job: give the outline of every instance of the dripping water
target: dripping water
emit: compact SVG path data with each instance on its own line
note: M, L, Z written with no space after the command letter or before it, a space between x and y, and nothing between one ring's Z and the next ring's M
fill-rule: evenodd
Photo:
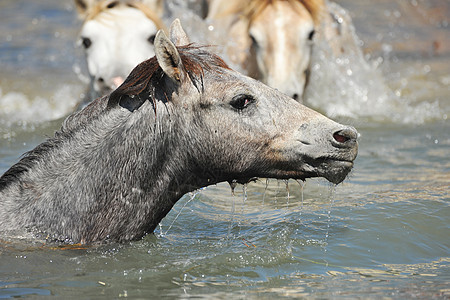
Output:
M190 197L183 205L165 232L165 233L163 232L162 225L163 224L159 223L160 232L160 236L163 237L167 234L174 224L175 222L178 218L185 207L199 194L202 189L200 189L189 193Z
M296 180L299 185L300 185L301 189L301 201L300 212L300 216L302 215L304 202L304 187L306 183L305 181Z
M159 236L161 237L163 234L163 230L161 221L158 225L159 229Z
M278 198L280 191L280 180L277 180L277 186L275 195L274 199L275 197L275 208L278 209Z
M289 208L290 198L289 181L288 180L284 180L286 187L286 191L287 195L286 196L286 209L284 211L283 221L286 221L286 216L288 212Z
M269 184L269 180L267 177L266 180L264 192L262 199L262 203L264 206L266 193L267 192Z
M230 220L228 228L226 240L229 240L231 236L231 231L234 223L235 207L235 199L236 197L234 192L236 185L236 183L232 184L231 182L230 184L232 195L232 199L230 216Z
M324 245L324 252L327 252L327 248L326 247L329 235L330 224L331 218L331 211L333 207L334 203L336 187L336 185L330 185L327 199L329 199L329 206L327 212L327 224L325 236Z
M240 216L238 224L239 231L238 236L242 235L241 234L241 222L244 218L245 214L244 213L244 209L248 195L247 194L247 184L243 184L243 196L241 210Z

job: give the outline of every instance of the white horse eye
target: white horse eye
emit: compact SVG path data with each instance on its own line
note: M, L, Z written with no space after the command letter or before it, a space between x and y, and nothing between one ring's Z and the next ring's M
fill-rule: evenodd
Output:
M91 42L90 38L82 37L81 39L83 47L86 49L88 49L92 44L92 40Z
M311 42L315 34L315 30L313 30L315 29L311 30L308 36L308 38Z
M148 38L148 41L152 44L154 44L155 36L157 35L154 34L152 35Z
M250 37L252 44L252 46L257 47L259 46L257 41L253 35L251 34L250 33Z
M119 1L114 1L110 3L106 6L108 9L112 9L113 8L119 4Z

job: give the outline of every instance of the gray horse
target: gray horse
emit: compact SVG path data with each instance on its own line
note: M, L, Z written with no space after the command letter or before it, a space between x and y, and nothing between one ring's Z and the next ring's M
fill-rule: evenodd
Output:
M323 177L336 184L344 180L352 168L357 154L357 131L351 127L341 125L309 109L279 92L232 70L218 57L204 48L191 45L179 22L175 20L170 29L170 39L160 30L155 39L155 57L138 65L122 85L108 96L97 99L81 111L69 116L56 135L29 152L0 178L0 229L7 232L21 230L42 234L52 239L81 243L136 240L153 231L157 225L184 193L223 181L245 183L257 177L303 180L310 177Z

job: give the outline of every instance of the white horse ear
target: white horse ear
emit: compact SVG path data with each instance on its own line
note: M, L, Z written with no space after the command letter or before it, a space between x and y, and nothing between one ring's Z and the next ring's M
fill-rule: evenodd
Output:
M177 17L172 23L170 27L169 31L170 40L177 46L181 46L188 45L190 42L188 37L186 33L182 28L180 20Z
M83 19L86 18L89 13L89 11L99 2L96 0L74 0L77 11L78 11L79 17Z
M156 57L159 64L165 74L175 82L180 82L182 74L182 63L181 58L178 51L175 46L166 35L163 30L159 30L156 35L154 43Z

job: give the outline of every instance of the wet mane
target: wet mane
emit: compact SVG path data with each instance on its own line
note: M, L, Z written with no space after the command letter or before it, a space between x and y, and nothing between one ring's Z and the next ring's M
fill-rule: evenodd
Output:
M130 74L121 86L120 86L111 94L108 105L110 107L116 105L125 96L131 97L138 96L144 100L150 98L155 102L157 100L170 101L171 93L170 89L163 80L164 74L155 57L150 59L139 64ZM199 92L203 92L203 78L205 71L212 71L220 72L220 69L230 69L228 65L218 56L209 52L204 50L204 47L191 44L177 47L185 73L188 74L189 79ZM157 95L163 90L164 95Z
M166 28L160 17L159 18L158 13L149 8L149 7L138 1L129 1L107 0L98 1L98 2L83 15L85 15L84 20L85 22L91 20L95 19L102 13L114 8L126 6L134 8L139 10L143 12L147 18L154 22L158 29L162 29L166 30Z
M288 2L292 6L294 10L298 8L298 5L301 5L305 7L311 15L315 23L317 24L321 21L322 13L324 9L325 4L323 0L248 0L250 1L235 0L230 6L222 15L240 14L244 18L250 23L254 21L268 6L272 5L277 2Z
M64 122L60 130L56 132L54 137L48 139L32 150L24 154L18 163L15 164L0 177L0 192L14 182L20 180L21 174L25 173L32 169L47 153L57 148L66 141L70 139L72 135L80 129L85 127L100 115L106 113L105 111L119 104L133 110L144 102L148 100L152 101L156 110L156 100L160 100L166 102L171 100L173 88L167 84L164 73L158 63L155 56L134 68L123 84L108 96L96 99L84 109L69 116ZM215 72L220 73L222 69L229 69L228 65L218 56L209 52L204 50L205 47L189 45L177 47L185 71L193 85L201 92L203 91L203 78L206 72ZM142 103L136 103L136 98L142 99Z

